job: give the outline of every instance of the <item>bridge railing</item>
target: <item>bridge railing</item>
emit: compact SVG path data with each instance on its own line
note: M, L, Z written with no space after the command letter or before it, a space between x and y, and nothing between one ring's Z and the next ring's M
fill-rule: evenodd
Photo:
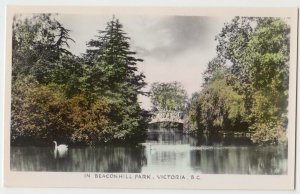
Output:
M150 123L163 122L172 122L183 123L183 112L175 111L159 111L155 114L153 114L152 119Z
M172 117L176 117L183 118L184 115L183 112L177 112L173 111L171 112L163 111L165 112L159 112L155 114L153 114L152 118L163 117L170 117L168 118Z

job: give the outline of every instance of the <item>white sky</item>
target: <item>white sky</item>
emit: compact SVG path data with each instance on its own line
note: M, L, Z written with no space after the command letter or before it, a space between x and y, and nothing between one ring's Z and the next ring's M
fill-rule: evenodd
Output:
M154 82L168 82L177 81L182 83L190 98L192 93L199 91L203 80L202 75L206 68L209 61L216 56L216 44L215 37L221 30L225 22L229 22L232 18L216 17L211 17L173 16L129 16L115 15L124 26L124 30L131 39L131 49L137 52L137 57L144 59L144 62L138 64L138 69L145 74L148 87L144 89L149 91L149 86ZM86 48L86 42L94 38L98 30L104 30L108 21L112 19L112 15L68 15L64 14L59 16L58 20L67 28L71 30L70 35L76 42L75 44L70 44L70 49L74 54L79 55L85 52ZM150 108L151 104L149 98L140 96L139 99L143 108Z

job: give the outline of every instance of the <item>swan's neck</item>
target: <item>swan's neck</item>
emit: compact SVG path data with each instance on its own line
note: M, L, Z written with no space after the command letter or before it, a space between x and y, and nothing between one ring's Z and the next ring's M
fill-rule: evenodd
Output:
M57 150L57 142L53 142L55 143L55 147Z

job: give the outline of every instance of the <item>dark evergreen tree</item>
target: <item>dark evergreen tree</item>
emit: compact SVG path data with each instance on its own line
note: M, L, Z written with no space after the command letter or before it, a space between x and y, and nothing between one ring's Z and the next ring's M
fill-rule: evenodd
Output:
M146 94L141 90L146 84L144 81L145 76L141 73L138 72L137 65L138 62L142 62L143 60L135 57L135 52L131 51L129 41L130 39L123 30L123 27L119 20L114 17L111 21L107 23L107 28L103 31L99 31L97 38L88 42L89 49L88 49L85 57L86 59L86 78L85 83L87 95L90 99L92 101L99 96L104 96L110 99L110 103L112 111L109 116L113 122L109 134L112 140L139 139L145 136L147 113L140 108L138 101L138 94Z

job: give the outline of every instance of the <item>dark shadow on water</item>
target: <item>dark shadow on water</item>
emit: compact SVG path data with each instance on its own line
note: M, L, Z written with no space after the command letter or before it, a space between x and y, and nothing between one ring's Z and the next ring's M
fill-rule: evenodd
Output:
M12 147L11 152L11 169L19 171L52 171L75 172L137 172L135 173L141 172L141 167L147 163L144 154L143 147L126 147L104 146L100 147L80 147L70 148L64 157L54 157L54 148L36 147Z

